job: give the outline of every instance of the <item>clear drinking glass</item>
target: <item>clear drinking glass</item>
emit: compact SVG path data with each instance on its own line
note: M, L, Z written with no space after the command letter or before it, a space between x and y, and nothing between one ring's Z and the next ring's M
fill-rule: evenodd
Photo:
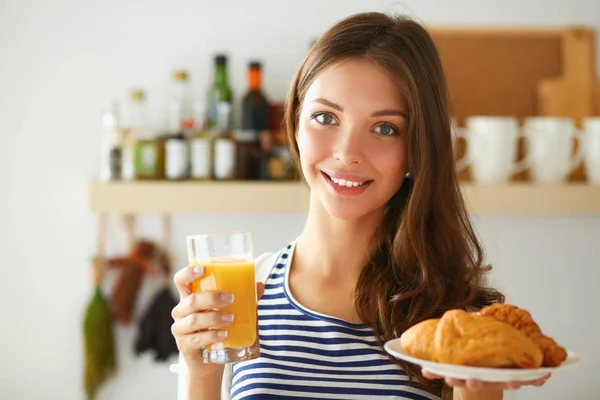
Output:
M255 279L255 270L251 234L247 232L226 232L220 233L195 235L187 237L188 256L190 265L204 265L206 274L200 279L193 282L192 287L192 292L218 291L232 293L235 299L232 305L220 310L234 314L234 322L226 328L229 334L225 341L202 349L202 356L205 363L227 363L256 358L259 354L259 345L257 315L257 297Z

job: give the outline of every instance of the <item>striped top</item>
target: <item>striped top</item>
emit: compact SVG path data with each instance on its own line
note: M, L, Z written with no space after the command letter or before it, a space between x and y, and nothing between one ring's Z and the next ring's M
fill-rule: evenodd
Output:
M286 399L379 399L405 399L426 400L440 398L421 389L414 383L409 383L407 374L387 357L376 341L373 330L365 324L355 324L308 310L294 300L289 290L288 273L295 241L281 252L265 284L265 292L258 305L258 312L260 347L260 358L233 364L231 400Z

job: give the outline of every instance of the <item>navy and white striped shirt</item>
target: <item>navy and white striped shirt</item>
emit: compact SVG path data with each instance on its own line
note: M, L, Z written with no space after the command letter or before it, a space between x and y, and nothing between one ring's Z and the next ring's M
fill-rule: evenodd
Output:
M231 400L284 399L361 399L394 400L403 399L426 400L440 398L408 383L408 375L387 357L376 341L373 330L365 324L354 324L308 310L294 300L290 292L288 282L288 267L293 254L294 242L281 253L265 284L265 292L258 305L260 348L260 358L234 364L231 391Z

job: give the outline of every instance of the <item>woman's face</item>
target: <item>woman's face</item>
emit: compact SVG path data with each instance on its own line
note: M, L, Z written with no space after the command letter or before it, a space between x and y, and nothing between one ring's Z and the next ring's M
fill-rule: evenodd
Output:
M352 59L329 66L317 77L308 90L302 104L296 136L298 144L302 171L307 182L328 213L340 219L353 220L381 210L400 187L407 170L407 154L405 129L407 125L405 104L395 82L382 67L365 60Z

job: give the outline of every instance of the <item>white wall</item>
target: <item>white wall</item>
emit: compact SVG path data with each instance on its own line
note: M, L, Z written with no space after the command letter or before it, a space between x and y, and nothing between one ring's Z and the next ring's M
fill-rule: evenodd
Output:
M156 120L172 69L178 66L190 68L197 93L203 93L211 72L211 54L220 49L231 54L231 77L238 96L245 83L245 63L252 56L265 60L265 87L270 98L283 99L288 83L310 42L336 20L354 12L370 10L409 12L428 23L523 24L548 25L581 24L600 26L599 0L463 1L312 0L214 1L146 1L4 0L0 2L0 176L0 249L0 399L83 399L81 323L84 306L91 293L89 258L94 249L96 219L88 210L88 185L95 173L100 111L114 99L123 100L128 89L137 85L148 89ZM600 327L594 303L600 301L596 283L600 280L600 216L517 217L479 216L476 221L495 267L495 279L513 301L530 309L549 333L584 357L579 369L558 374L542 389L519 391L518 399L598 399L595 381L600 355L595 337ZM239 228L255 231L258 251L277 248L300 232L304 215L188 215L175 217L175 236L180 266L183 262L183 235L216 229ZM100 399L175 399L176 380L165 364L154 365L147 356L138 360L130 354L133 329L119 329L121 371L117 379L105 387ZM159 219L151 215L140 220L139 233L158 238ZM110 250L119 251L124 240L116 230L110 239ZM153 293L149 285L144 288L144 298Z

